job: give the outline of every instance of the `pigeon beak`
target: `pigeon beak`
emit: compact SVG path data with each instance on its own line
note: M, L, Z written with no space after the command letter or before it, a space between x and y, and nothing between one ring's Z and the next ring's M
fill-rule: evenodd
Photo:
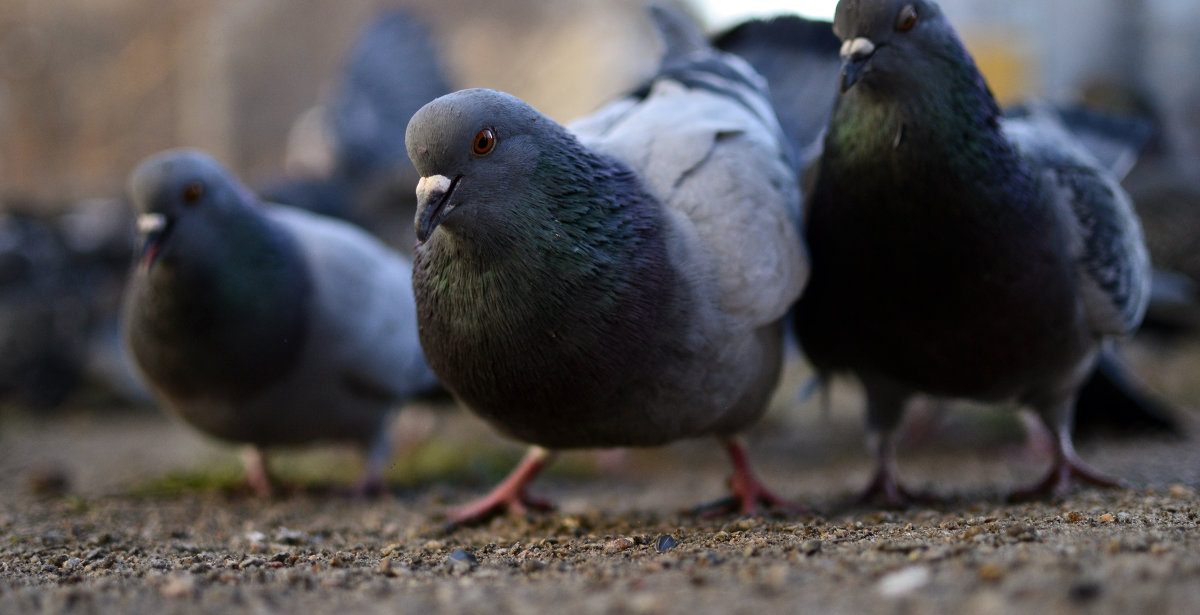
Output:
M453 180L443 175L432 175L420 178L416 189L417 205L414 224L417 237L419 243L424 243L455 205L448 203L461 176L457 177Z
M168 228L168 221L165 215L158 213L143 213L137 218L136 225L138 233L144 237L140 258L142 266L148 268L156 258L162 238Z
M868 62L876 50L875 44L864 36L844 41L840 50L840 56L843 61L843 66L841 80L841 92L845 92L862 78L866 71Z

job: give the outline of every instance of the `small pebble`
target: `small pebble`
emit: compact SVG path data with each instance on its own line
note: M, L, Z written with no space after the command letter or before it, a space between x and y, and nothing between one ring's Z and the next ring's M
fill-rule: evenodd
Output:
M634 541L627 537L620 537L606 543L603 548L604 553L612 553L629 549L635 545Z
M995 564L987 563L980 566L978 570L978 575L981 580L986 581L998 581L1004 577L1004 572L1002 568Z
M1031 525L1023 523L1018 523L1006 527L1006 534L1011 537L1023 542L1028 542L1036 540L1038 536L1037 530Z
M810 539L803 542L800 547L801 552L808 556L811 556L822 551L823 545L823 541L816 539Z
M654 543L655 552L663 553L677 546L678 541L668 534L663 534L658 536Z
M1068 590L1068 596L1073 600L1079 602L1085 602L1090 601L1098 597L1102 591L1102 587L1098 583L1089 581L1073 583Z
M70 479L66 470L53 466L37 467L30 471L27 479L29 491L35 495L56 497L66 494L70 488Z
M1192 498L1196 496L1196 491L1191 487L1181 484L1172 484L1169 488L1170 495L1176 498Z
M380 573L386 576L393 577L397 575L394 568L392 559L389 557L385 557L380 561L379 568Z
M879 582L877 586L878 592L885 597L894 598L908 594L926 585L930 580L931 574L928 568L921 566L912 566L885 575Z
M1101 523L1111 523L1114 521L1114 517L1112 513L1105 513L1096 519Z
M253 567L258 567L262 566L266 564L266 560L258 557L251 557L240 562L237 566L241 569L247 569Z
M187 576L173 576L160 588L160 592L164 597L171 598L183 598L191 595L195 587L195 581L193 577Z
M455 570L469 570L478 565L479 561L474 555L462 548L453 550L449 558L452 566Z

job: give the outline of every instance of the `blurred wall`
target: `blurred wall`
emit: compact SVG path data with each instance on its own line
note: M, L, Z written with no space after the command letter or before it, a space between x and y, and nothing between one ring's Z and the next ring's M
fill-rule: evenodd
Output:
M1110 107L1148 106L1162 123L1162 135L1175 173L1200 185L1200 30L1200 1L1194 0L985 0L939 0L942 7L963 36L1001 99L1010 102L1034 96L1058 102L1069 102L1084 99Z
M581 115L649 73L659 53L639 0L201 0L0 0L0 200L21 196L54 203L119 193L129 170L142 157L162 148L188 144L209 149L253 182L281 171L288 130L299 114L317 102L360 27L383 6L406 6L429 18L439 36L443 58L457 87L484 86L510 91L562 121ZM1164 122L1166 145L1179 175L1200 175L1200 35L1200 2L1193 0L941 0L1002 99L1012 101L1035 95L1060 102L1121 88L1143 96Z
M482 86L508 90L562 121L581 115L648 74L657 60L658 46L638 0L508 0L499 3L482 0L215 0L0 0L0 199L19 197L55 203L119 193L129 170L144 156L167 147L188 145L206 148L251 180L280 172L289 128L300 113L314 104L342 61L358 30L383 6L405 6L428 18L441 41L441 53L457 87Z

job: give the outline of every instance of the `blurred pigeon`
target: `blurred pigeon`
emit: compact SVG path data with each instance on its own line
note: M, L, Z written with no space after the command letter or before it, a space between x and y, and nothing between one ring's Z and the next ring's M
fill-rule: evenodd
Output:
M820 154L823 133L831 115L841 69L840 43L828 21L812 20L792 15L782 15L766 20L751 20L740 24L714 37L714 45L722 50L739 55L768 81L770 98L785 134L796 150L801 170L806 167Z
M1004 119L988 87L937 4L924 0L841 0L835 12L834 31L843 40L841 90L829 128L806 229L814 274L796 309L796 323L801 346L820 372L853 372L865 385L877 467L864 497L882 496L892 505L902 505L909 497L896 480L892 436L909 399L918 393L992 401L1015 400L1032 408L1057 436L1052 471L1036 485L1013 495L1024 497L1067 490L1073 476L1106 486L1120 483L1087 467L1074 452L1071 430L1076 394L1108 337L1131 334L1142 318L1148 293L1149 266L1141 231L1128 199L1115 180L1063 130L1049 130L1019 118Z
M463 90L427 104L411 120L406 137L407 148L420 174L414 278L422 343L434 370L460 401L509 436L535 444L520 466L488 496L449 515L456 524L481 519L503 510L545 505L527 497L526 486L551 459L550 449L657 445L683 438L711 435L721 439L734 465L729 506L753 513L761 503L786 506L755 479L736 434L754 423L764 412L781 370L783 317L808 275L798 230L800 197L786 148L760 78L741 59L713 51L680 15L655 8L655 18L667 38L668 53L659 74L637 94L615 102L566 129L513 96L484 89Z
M451 91L428 27L409 12L394 9L381 14L366 27L355 44L328 98L310 129L320 133L320 138L308 139L329 150L315 156L331 165L313 177L295 176L269 184L258 191L262 198L344 218L370 231L395 248L410 253L415 242L412 222L415 212L415 186L419 179L404 147L403 136L410 118L424 104Z
M352 181L369 181L399 165L411 167L402 138L410 118L424 104L450 91L437 57L435 45L428 27L404 11L392 10L381 15L368 25L353 49L344 71L328 105L329 121L333 129L335 174Z
M51 408L60 404L75 390L82 378L82 364L88 317L87 281L73 266L71 254L61 235L47 217L24 212L0 213L0 399L31 409Z
M409 263L363 232L347 224L289 207L262 204L214 159L194 150L171 150L146 159L131 175L130 189L145 242L132 272L125 307L125 335L129 350L159 400L193 426L218 438L251 444L247 478L261 495L271 490L259 447L302 444L320 440L352 441L370 450L361 490L378 489L388 449L385 424L390 409L404 399L436 384L419 348Z

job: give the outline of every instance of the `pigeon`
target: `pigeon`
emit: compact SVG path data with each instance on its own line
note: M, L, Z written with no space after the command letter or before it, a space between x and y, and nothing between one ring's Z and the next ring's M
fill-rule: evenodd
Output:
M833 32L831 22L783 14L771 18L744 21L712 39L717 48L739 55L748 62L769 82L771 99L783 129L798 154L802 186L811 186L824 135L831 116L841 74L840 41ZM1149 433L1182 434L1175 410L1148 390L1114 352L1108 350L1080 390L1074 427L1076 435L1100 433L1111 436L1133 436ZM1138 157L1139 152L1154 135L1154 123L1146 118L1099 113L1076 105L1050 105L1041 101L1003 109L1006 117L1035 118L1066 130L1116 178L1124 177ZM1154 322L1183 323L1197 302L1178 290L1177 273L1156 271L1144 329L1150 324L1151 316L1163 315ZM828 388L815 379L802 394L802 400L819 391L828 412Z
M1014 401L1033 410L1055 435L1054 465L1044 479L1012 495L1019 499L1066 491L1073 477L1111 487L1122 483L1085 465L1074 450L1071 428L1077 391L1110 339L1132 333L1142 319L1148 294L1149 263L1140 227L1126 194L1111 175L1064 131L1020 118L1004 118L984 79L937 4L926 0L842 0L835 11L834 30L842 41L843 73L807 215L806 233L813 274L795 310L795 325L802 348L819 373L851 373L864 384L876 467L863 499L881 497L890 505L905 505L913 495L901 486L895 469L893 436L907 402L917 394L991 401Z
M751 20L741 23L713 38L714 46L743 58L768 81L771 101L785 134L795 149L800 172L807 168L820 153L823 133L831 115L841 69L840 42L833 33L829 21L807 19L794 15L781 15L765 20Z
M225 168L203 152L185 149L162 152L141 163L131 175L129 187L143 243L131 273L124 306L124 339L142 375L160 402L198 430L224 440L247 443L247 479L258 494L271 494L262 448L329 440L354 442L369 452L360 493L382 487L381 471L389 450L386 423L391 409L409 397L437 385L419 345L409 262L350 224L289 207L262 203Z
M412 225L415 211L414 191L418 179L402 142L409 119L424 104L451 91L430 30L422 20L405 10L386 10L373 19L359 35L325 103L319 106L315 123L321 145L320 159L329 159L329 167L314 177L292 176L273 182L258 189L261 198L344 218L364 228L398 250L410 254L416 239Z
M485 89L466 89L437 99L420 109L409 122L405 144L419 174L414 281L421 341L434 372L460 402L508 436L533 444L522 463L486 497L447 513L452 526L548 505L528 495L527 486L561 449L651 446L691 437L719 437L732 461L731 497L707 512L737 508L751 514L762 505L789 506L754 477L738 434L762 416L781 372L784 316L808 277L799 229L800 197L787 144L766 98L764 81L740 59L713 50L681 15L656 7L653 14L667 44L663 65L647 85L565 128L512 95Z

